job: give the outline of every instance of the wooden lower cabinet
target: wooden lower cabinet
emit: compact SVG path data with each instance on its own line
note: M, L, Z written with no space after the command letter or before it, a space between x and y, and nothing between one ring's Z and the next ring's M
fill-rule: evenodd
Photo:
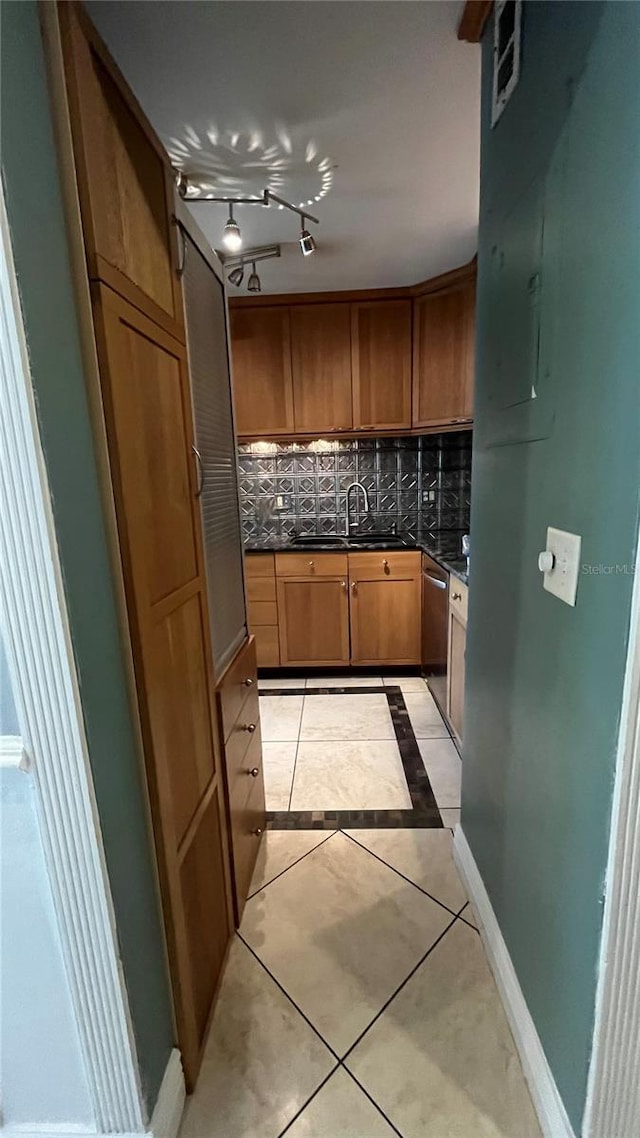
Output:
M447 713L451 727L458 741L462 741L463 734L466 640L468 591L467 586L451 576L450 587L447 686Z
M275 557L273 553L253 553L246 556L245 561L248 619L250 630L255 640L257 663L258 667L278 667L280 663L279 637L275 569Z
M421 593L420 584L421 556L419 552L364 553L349 555L351 652L351 663L361 665L392 664L418 664L421 656Z
M347 581L345 577L287 577L277 579L280 651L280 661L282 666L331 666L348 665L350 661L349 620L349 607Z
M248 894L262 835L265 827L265 801L257 676L255 640L251 637L239 651L219 683L217 693L224 759L225 789L228 815L234 910L235 922L239 925Z

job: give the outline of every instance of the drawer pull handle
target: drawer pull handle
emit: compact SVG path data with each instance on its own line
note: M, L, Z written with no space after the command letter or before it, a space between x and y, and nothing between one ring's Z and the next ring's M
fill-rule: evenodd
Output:
M255 732L256 728L256 724L252 723L248 723L250 724L245 725L244 730L251 734Z
M387 559L383 559L383 566L385 573L389 574L389 563Z
M259 769L258 767L254 767L248 772L252 778L257 778L259 774Z
M259 837L263 834L262 828L258 827L252 831L253 836Z
M313 570L315 566L315 562L312 560L310 560L309 563L309 568Z
M247 677L247 678L243 680L243 685L247 687L248 687L252 686L254 682L253 678L249 677Z
M457 601L461 601L462 599L462 594L458 592L453 592L452 596L452 600Z

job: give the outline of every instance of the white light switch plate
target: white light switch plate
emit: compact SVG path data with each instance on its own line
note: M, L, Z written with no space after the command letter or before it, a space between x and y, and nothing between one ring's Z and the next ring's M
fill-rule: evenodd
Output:
M552 569L544 573L544 589L555 595L570 606L575 606L578 579L580 568L581 544L581 536L549 527L547 531L546 549L554 555L554 564Z

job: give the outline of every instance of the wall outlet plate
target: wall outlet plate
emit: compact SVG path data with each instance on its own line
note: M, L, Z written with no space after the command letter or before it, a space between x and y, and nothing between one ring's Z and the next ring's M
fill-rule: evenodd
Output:
M547 531L546 548L554 556L554 563L552 569L544 573L543 585L545 590L556 596L570 606L575 606L581 554L581 536L549 527Z

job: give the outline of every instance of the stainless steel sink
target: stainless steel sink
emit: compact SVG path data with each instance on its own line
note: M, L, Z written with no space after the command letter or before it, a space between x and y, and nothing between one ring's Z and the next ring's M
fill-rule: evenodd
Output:
M348 548L353 546L397 543L402 544L395 533L353 533L348 536L336 534L320 535L302 535L291 539L291 546L300 547L317 546L330 546L340 548Z
M329 534L327 535L303 535L292 537L290 544L293 546L334 546L344 548L349 544L345 535Z

